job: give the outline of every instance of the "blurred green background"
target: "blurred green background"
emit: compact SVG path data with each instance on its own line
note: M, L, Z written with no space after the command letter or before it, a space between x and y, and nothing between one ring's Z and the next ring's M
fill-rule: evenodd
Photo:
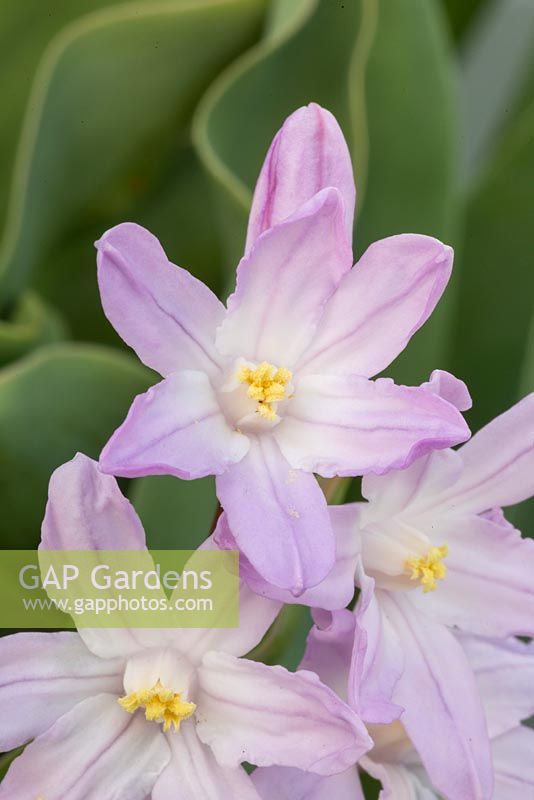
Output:
M286 116L298 106L315 100L335 112L352 150L359 195L354 247L358 255L372 240L402 231L434 234L455 246L455 276L437 313L388 373L404 383L423 382L435 367L450 369L470 384L475 406L468 418L474 430L534 388L534 256L531 241L534 206L534 3L530 0L143 0L123 3L100 0L3 0L0 18L0 95L3 107L0 135L0 216L3 228L0 257L0 495L2 547L36 546L50 472L80 449L95 458L136 395L155 379L123 345L103 316L97 293L93 240L119 221L136 220L159 236L170 258L225 295L242 249L251 191L270 140ZM211 479L188 484L173 478L147 478L123 484L144 519L151 546L194 546L207 535L215 506ZM528 534L530 510L515 512Z
M232 284L235 267L242 251L251 190L270 141L288 113L312 100L321 103L337 115L351 148L358 188L355 252L358 256L372 240L400 232L428 233L453 244L456 252L454 278L437 312L388 373L403 383L422 382L437 367L451 370L469 384L475 405L468 419L474 431L534 388L534 155L534 0L137 0L133 3L99 0L2 0L0 18L0 232L0 547L29 549L37 545L51 471L80 450L95 458L136 395L155 380L127 349L102 315L96 284L94 240L115 223L131 219L151 229L161 240L171 260L187 268L224 296ZM154 477L121 483L143 518L151 547L194 547L207 535L216 509L212 479L186 483L173 478ZM308 611L288 606L255 657L295 667L309 623ZM534 534L534 504L511 512L526 534ZM0 763L2 775L10 755Z

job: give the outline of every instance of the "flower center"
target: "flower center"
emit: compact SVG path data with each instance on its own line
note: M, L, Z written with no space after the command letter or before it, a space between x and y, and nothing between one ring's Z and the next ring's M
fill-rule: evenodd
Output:
M140 708L145 708L145 716L147 720L162 723L164 732L168 732L173 725L175 731L179 730L180 723L190 717L195 711L197 705L182 700L180 694L164 687L159 679L151 689L142 689L118 699L118 703L129 713L133 714Z
M292 378L292 372L285 368L278 368L268 362L263 362L254 368L243 366L238 371L237 378L239 382L248 384L247 396L257 402L256 412L262 417L270 421L275 421L277 417L276 408L277 403L286 399L286 390Z
M440 547L432 547L424 557L420 558L410 558L405 563L406 569L411 571L411 580L419 580L423 587L423 591L427 593L436 589L438 580L442 580L446 576L447 568L441 561L448 555L448 546L445 544Z

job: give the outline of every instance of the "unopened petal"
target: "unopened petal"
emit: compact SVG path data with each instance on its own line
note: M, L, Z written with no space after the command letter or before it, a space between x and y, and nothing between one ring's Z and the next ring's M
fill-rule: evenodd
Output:
M344 225L348 241L352 243L352 234L355 200L355 190L350 153L338 123L332 114L314 102L307 106L300 108L288 117L272 142L257 182L249 220L246 250L247 254L262 233L292 215L296 210L324 188L333 187L338 189L343 199L344 213Z

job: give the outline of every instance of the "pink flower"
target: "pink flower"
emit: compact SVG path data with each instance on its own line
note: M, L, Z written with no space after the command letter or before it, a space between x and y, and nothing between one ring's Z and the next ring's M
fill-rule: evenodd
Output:
M427 236L401 235L377 242L367 250L353 270L351 245L355 192L349 151L333 115L313 104L292 114L274 139L257 183L249 224L246 253L238 267L236 289L225 308L204 284L169 262L157 239L141 227L127 223L109 230L97 243L100 292L105 313L124 340L135 349L142 361L165 376L163 381L135 399L127 418L107 444L100 459L103 471L125 477L168 473L188 480L215 473L218 494L239 547L264 579L297 595L325 578L334 564L334 542L325 501L313 475L357 475L406 467L419 455L466 440L469 431L455 407L426 388L397 386L388 379L369 380L392 361L431 314L451 276L452 249Z
M242 585L239 629L132 630L80 629L79 633L24 633L0 639L0 696L3 712L0 747L4 751L31 742L14 762L0 787L0 800L35 798L81 800L173 800L196 797L205 800L258 800L253 784L241 766L243 760L262 765L291 765L323 775L343 771L373 744L356 714L311 672L296 673L240 658L259 642L279 612L280 604L257 596ZM96 464L81 454L52 475L47 511L43 525L42 547L52 549L145 549L144 531L133 509L120 492L114 479L99 472Z
M354 665L349 692L352 705L367 722L388 721L370 717L374 709L383 714L390 703L390 722L394 717L394 707L402 707L402 724L419 754L435 788L446 798L490 796L490 755L482 706L478 702L471 667L452 630L496 639L516 635L534 636L534 541L525 539L506 521L500 507L519 502L534 495L534 393L486 426L458 451L448 450L426 455L407 469L384 476L365 476L362 491L369 502L331 510L333 524L346 530L348 514L352 513L353 532L360 539L362 566L356 583L362 588L354 635ZM370 681L362 683L359 662L363 659ZM437 730L440 738L440 749L433 746Z
M532 757L534 745L534 731L520 723L534 714L534 647L513 639L494 640L462 635L457 641L474 675L476 694L481 697L491 749L490 779L485 787L467 793L455 786L453 774L448 786L441 788L440 795L451 800L482 798L500 800L523 800L534 792L534 771ZM374 748L360 760L360 767L382 783L381 800L437 800L438 794L420 756L399 720L384 724L369 724L369 731L374 741ZM252 778L263 800L364 800L357 768L353 767L343 773L328 777L314 775L297 769L275 767L256 770ZM345 696L350 671L354 669L354 656L351 645L356 616L347 611L339 611L331 615L324 615L321 626L316 626L311 633L303 665L316 671L324 681ZM455 765L447 760L447 740L437 723L430 745L447 768ZM372 674L359 671L359 679L369 691L368 679L380 681L380 664L375 663ZM430 713L421 691L416 710L421 715ZM491 787L491 777L495 783L493 793Z

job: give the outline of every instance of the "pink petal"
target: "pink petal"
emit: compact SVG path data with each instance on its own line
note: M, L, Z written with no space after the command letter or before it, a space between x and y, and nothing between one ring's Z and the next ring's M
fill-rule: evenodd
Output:
M252 779L263 800L365 800L357 768L353 767L339 774L328 776L322 776L292 768L284 767L268 767L256 769L252 775Z
M248 448L248 439L231 428L222 414L214 391L206 374L200 372L185 371L170 374L166 379L135 399L125 421L113 435L102 452L100 462L102 471L125 477L168 474L187 479L193 479L223 472L231 464L242 459Z
M354 640L355 617L353 613L347 609L342 609L331 613L320 610L316 610L313 615L315 624L311 630L307 640L306 650L300 668L311 671L317 674L321 680L341 698L347 700L349 676Z
M435 239L425 236L406 234L387 238L371 245L354 268L344 277L335 294L328 303L313 342L302 358L299 367L310 373L356 374L371 377L383 371L406 346L412 336L430 316L445 289L452 270L453 250Z
M260 663L235 658L222 653L208 653L199 672L199 688L198 703L200 714L197 729L200 739L211 746L219 763L228 766L235 766L244 761L263 766L293 766L323 775L333 774L350 767L372 744L359 718L329 689L321 683L315 674L303 671L292 673L280 666L270 667Z
M352 232L355 202L355 190L350 153L338 123L332 114L314 103L301 108L288 117L272 142L256 186L249 222L246 250L247 254L262 233L290 216L301 206L321 190L328 187L336 187L343 196L345 225L348 241L352 243Z
M130 503L122 494L114 478L99 471L98 464L83 454L78 453L75 458L56 469L50 478L48 502L42 527L42 547L46 549L69 550L96 550L101 549L134 550L146 548L145 534L138 516Z
M286 418L274 429L273 433L285 457L293 467L331 477L335 475L360 475L370 472L382 473L392 469L404 469L415 460L431 450L445 448L465 440L470 434L465 422L456 408L429 391L416 387L397 386L389 379L370 380L357 376L309 375L299 381Z
M226 513L232 533L239 548L263 578L279 587L292 590L296 596L302 594L303 590L319 583L332 569L335 559L335 544L325 499L313 475L292 469L280 453L276 444L269 435L252 440L248 456L217 479L217 494Z
M460 451L464 466L463 474L452 489L435 498L434 506L457 513L461 511L481 513L497 506L508 506L524 500L534 495L534 392L480 430Z
M495 800L526 800L534 795L534 731L524 726L520 726L493 741L492 745L495 775Z
M434 370L430 376L430 380L421 386L433 392L456 407L460 411L464 412L468 410L472 407L472 400L466 384L447 371L441 370Z
M517 530L500 525L482 517L473 515L459 515L435 521L432 532L433 542L447 543L449 550L446 560L447 574L434 593L425 594L418 593L416 602L420 608L444 624L484 636L501 637L517 634L534 635L534 541L523 539Z
M215 621L212 628L190 629L180 629L177 633L175 645L192 663L200 663L205 653L211 650L220 650L236 656L242 656L251 651L263 638L275 620L281 608L281 603L259 595L251 589L243 578L243 569L240 562L240 575L239 626L235 628L227 628L227 610L222 604L217 608L220 615L220 628ZM217 544L225 527L225 513L219 517L215 533L199 549L238 549L234 542L224 541L224 547Z
M492 770L488 738L483 710L473 675L461 646L447 629L417 611L409 599L399 592L395 594L380 591L377 595L381 606L400 639L405 655L405 669L396 687L393 700L405 709L401 721L420 756L436 790L449 800L468 798L472 800L486 800L492 796Z
M374 596L374 581L365 575L360 563L357 573L357 583L360 588L360 596L354 612L354 625L353 644L348 685L349 703L367 724L386 724L398 719L403 709L392 700L398 682L404 671L404 655L399 637Z
M171 761L158 780L152 794L152 800L261 800L250 778L242 767L223 767L218 764L211 750L199 741L193 720L181 724L179 733L168 736L168 743L171 750Z
M116 695L101 694L79 704L55 723L47 732L37 738L11 766L0 787L0 800L18 800L41 797L51 800L66 798L70 800L116 800L119 796L131 800L144 800L151 791L159 775L169 761L169 748L158 726L148 722L140 715L130 716L118 705Z
M219 374L219 357L214 345L216 329L224 317L224 307L209 289L186 271L170 263L156 237L143 228L132 223L125 223L108 230L96 244L98 252L98 277L102 303L107 317L124 341L133 348L144 363L164 375L179 369L203 370L212 375Z
M518 726L521 722L534 714L534 646L531 641L528 645L517 639L493 640L465 635L461 635L459 640L475 673L478 687L482 697L490 736L498 736Z
M45 732L64 714L80 702L91 696L104 692L121 694L123 660L106 660L98 658L91 653L77 634L66 632L51 633L21 633L0 639L0 703L4 720L0 736L0 750L8 751L25 743Z
M297 359L310 342L323 309L324 304L334 291L342 275L352 264L352 254L343 229L343 208L341 196L337 190L330 188L322 191L313 198L292 217L267 231L256 241L249 255L242 260L237 271L236 292L228 299L228 315L217 333L217 346L222 354L254 361L269 361L277 366L292 369Z
M366 475L362 482L362 494L369 502L367 509L371 509L372 521L380 520L387 523L396 515L405 512L409 513L411 518L415 518L417 514L428 509L432 504L432 497L443 490L453 486L456 482L463 469L462 459L458 451L446 449L441 451L434 451L415 461L409 468L390 472L385 475ZM367 511L363 515L367 520Z
M328 610L334 610L347 607L354 594L354 575L359 553L359 542L354 529L354 510L348 506L336 506L328 508L334 527L336 559L332 569L323 581L296 597L290 591L278 587L262 578L242 553L240 564L241 576L256 594L285 603L292 604L296 603ZM228 523L227 515L223 513L219 518L214 536L220 547L226 549L237 549L237 545Z
M129 501L122 495L115 479L100 472L97 463L79 452L75 458L58 468L52 475L49 486L49 496L42 528L41 550L146 550L145 536L141 523ZM102 627L94 629L80 628L80 634L89 650L101 658L126 657L146 646L154 646L167 640L164 629L114 629Z

